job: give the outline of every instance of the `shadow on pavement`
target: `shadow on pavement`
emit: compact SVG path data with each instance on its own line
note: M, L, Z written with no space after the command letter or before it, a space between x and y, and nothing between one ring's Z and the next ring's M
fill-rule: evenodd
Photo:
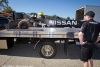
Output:
M0 55L4 55L13 56L26 57L40 58L41 58L39 54L37 53L39 53L38 50L40 48L37 47L35 51L34 48L34 44L15 44L13 47L7 50L0 50ZM65 49L63 49L64 45L62 44L56 44L57 46L57 53L55 57L51 59L80 59L80 47L79 46L75 46L74 44L69 45L68 48L68 56L66 56L63 50ZM95 49L94 56L93 54L93 59L100 60L100 49Z

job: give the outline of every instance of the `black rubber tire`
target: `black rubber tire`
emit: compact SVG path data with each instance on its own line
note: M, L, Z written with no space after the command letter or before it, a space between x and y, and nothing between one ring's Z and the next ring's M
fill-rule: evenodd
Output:
M28 29L29 26L28 25L26 21L20 21L18 24L18 29ZM22 27L23 26L25 27Z
M53 58L56 54L57 52L57 50L56 45L51 41L46 42L48 41L45 41L44 43L43 41L39 48L39 55L44 58L49 59ZM44 56L41 51L41 50L44 45L48 45L52 46L54 51L52 55L50 56Z

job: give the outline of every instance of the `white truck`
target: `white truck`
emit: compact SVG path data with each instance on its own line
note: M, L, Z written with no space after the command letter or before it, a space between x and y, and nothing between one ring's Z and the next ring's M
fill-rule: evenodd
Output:
M75 20L84 20L84 16L86 12L87 13L89 11L93 11L95 14L94 20L100 22L100 6L95 6L88 5L81 7L77 9L76 10L76 14L75 12L76 16L75 14Z
M64 42L64 51L67 56L67 52L68 52L67 50L69 42L70 39L77 43L78 45L79 43L75 41L78 41L78 33L80 29L81 28L76 28L80 26L75 25L78 24L78 25L83 24L78 20L82 20L84 16L84 14L88 11L92 10L92 6L88 7L84 6L86 7L83 7L79 9L76 10L76 20L67 20L61 21L63 20L58 20L58 19L54 21L54 20L52 21L50 20L51 25L53 23L55 23L55 25L53 25L54 27L30 27L27 29L1 29L0 32L0 48L2 49L6 49L11 48L14 44L14 40L18 38L28 38L32 40L30 41L36 41L36 43L33 49L35 49L38 44L39 43L40 43L39 48L39 53L41 57L46 58L51 58L55 56L57 52L57 50L56 46L55 41L60 40L64 40L65 44ZM100 21L99 18L99 14L100 16L99 10L98 12L99 6L97 10L97 7L93 7L93 11L98 14L97 15L95 18L96 21ZM5 20L7 19L2 18L4 19L0 18L0 20L2 20L2 22L0 21L0 23L4 22L4 23L8 23L9 22ZM73 23L75 24L73 26L76 26L73 28L74 27L68 28L65 26L72 26ZM88 9L91 8L90 10Z

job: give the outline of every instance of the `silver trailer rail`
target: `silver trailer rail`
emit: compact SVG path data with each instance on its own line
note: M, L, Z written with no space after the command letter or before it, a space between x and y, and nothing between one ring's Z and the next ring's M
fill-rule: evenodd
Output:
M77 33L78 33L80 28L41 28L31 27L28 29L5 29L0 31L0 37L28 37L31 38L29 37L34 38L73 38L77 37Z

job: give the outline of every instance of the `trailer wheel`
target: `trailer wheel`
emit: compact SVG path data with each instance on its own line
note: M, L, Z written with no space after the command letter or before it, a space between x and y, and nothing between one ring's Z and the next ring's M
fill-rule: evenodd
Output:
M40 47L39 49L39 53L41 57L48 59L52 58L56 55L57 51L56 45L54 43L50 42L43 42Z
M28 29L28 25L26 21L20 21L18 24L18 28L21 29Z

